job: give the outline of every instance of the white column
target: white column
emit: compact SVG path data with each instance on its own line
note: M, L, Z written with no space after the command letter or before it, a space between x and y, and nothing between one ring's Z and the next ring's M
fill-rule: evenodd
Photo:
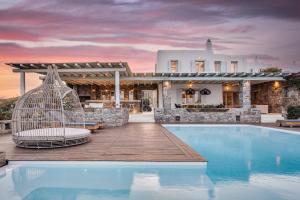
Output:
M25 72L20 72L20 95L24 95L26 91L26 83L25 76Z
M119 71L115 71L115 106L116 108L120 108L120 78Z

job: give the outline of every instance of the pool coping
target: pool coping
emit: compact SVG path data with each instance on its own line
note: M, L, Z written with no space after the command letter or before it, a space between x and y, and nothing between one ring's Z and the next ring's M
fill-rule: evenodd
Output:
M248 126L252 127L263 128L273 130L275 130L279 132L287 133L291 134L300 135L300 132L298 131L282 129L278 128L268 127L260 125L248 124L162 124L163 127L173 127L180 126L184 127L189 126L187 127L208 126L213 126L220 127L225 126L223 127L229 126L234 127L239 126L243 127L244 126Z
M192 162L178 161L168 162L164 161L160 162L146 161L35 161L27 160L29 161L24 160L20 161L12 160L14 161L9 161L8 165L17 165L26 163L27 164L51 164L49 165L58 164L65 164L69 165L74 164L92 164L111 165L111 164L118 165L143 165L154 166L158 165L173 166L206 166L206 162Z
M206 163L209 161L197 152L191 147L182 140L179 138L165 127L162 125L161 124L162 130L162 131L169 139L170 140L179 148L187 155L189 155L191 158L192 159L196 161L183 161L186 162L199 162Z

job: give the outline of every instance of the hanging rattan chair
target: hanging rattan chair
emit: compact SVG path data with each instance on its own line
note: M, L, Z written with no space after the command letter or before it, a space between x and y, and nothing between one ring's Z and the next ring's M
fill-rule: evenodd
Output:
M80 144L87 142L89 139L90 131L85 128L85 115L77 94L74 90L65 85L59 77L56 67L49 65L47 75L42 85L26 93L20 97L15 106L12 118L12 133L13 139L17 146L29 148L49 148L62 147Z

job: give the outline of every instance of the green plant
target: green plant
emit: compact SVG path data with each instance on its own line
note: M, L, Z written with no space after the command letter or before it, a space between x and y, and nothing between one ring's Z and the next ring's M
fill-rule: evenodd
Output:
M9 99L4 99L0 100L0 120L10 120L12 116L13 108L17 99L18 98L11 98Z
M262 71L260 72L273 73L282 72L282 69L281 68L273 67L268 67L260 70Z
M269 67L259 70L262 72L271 73L282 72L282 69L278 67Z
M287 119L296 119L300 118L300 106L289 106L287 110Z
M296 87L299 91L300 89L300 73L296 73L291 75L290 75L286 77L287 85L291 87Z

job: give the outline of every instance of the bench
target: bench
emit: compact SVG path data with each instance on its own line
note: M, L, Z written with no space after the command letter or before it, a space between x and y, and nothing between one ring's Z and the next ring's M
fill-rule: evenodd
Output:
M296 127L300 127L300 119L291 120L293 119L289 120L277 120L276 122L277 126L282 127L291 127L289 128Z

